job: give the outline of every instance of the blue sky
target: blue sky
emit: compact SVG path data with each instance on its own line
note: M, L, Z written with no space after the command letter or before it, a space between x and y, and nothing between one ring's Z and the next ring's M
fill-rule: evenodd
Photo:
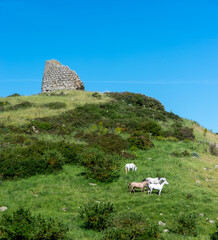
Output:
M94 0L90 1L86 0L75 1L65 0L60 1L50 0L0 0L0 96L4 97L16 92L25 96L40 93L45 60L55 59L66 65L77 72L83 82L87 91L127 91L144 94L160 100L168 111L172 111L180 116L196 121L201 125L218 133L218 4L218 0L185 0L181 1L169 0L124 0Z

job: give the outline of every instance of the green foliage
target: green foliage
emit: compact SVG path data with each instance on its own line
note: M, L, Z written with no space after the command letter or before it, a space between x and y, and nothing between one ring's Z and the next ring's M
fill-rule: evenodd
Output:
M187 213L183 213L181 214L175 218L175 222L171 230L173 232L184 235L193 236L197 236L197 215L192 213L186 214Z
M15 147L11 146L3 148L0 154L1 161L0 162L0 172L4 180L5 179L10 179L22 177L29 177L38 174L46 174L54 172L61 170L63 165L67 163L77 163L81 160L79 158L79 154L82 148L74 144L68 144L64 142L51 143L47 142L37 141L27 146L19 145Z
M92 98L93 97L100 99L103 97L97 92L96 92L92 94Z
M156 122L152 120L148 120L150 121L147 121L141 124L138 124L136 128L138 130L144 131L148 133L151 133L153 137L154 136L158 136L161 135L161 126Z
M133 212L126 212L128 213L123 213L113 218L113 220L111 226L104 231L104 234L103 239L106 240L130 240L135 239L144 240L161 239L160 232L160 231L157 225L144 219L140 214Z
M132 136L127 139L128 141L129 148L133 151L134 148L143 150L147 150L151 148L152 147L154 147L154 145L151 140L149 134L143 134L143 132L139 132L137 131L135 132L134 132Z
M170 154L176 157L184 157L192 155L186 150L185 150L181 152L177 151L174 151Z
M27 101L24 101L24 102L17 104L11 107L11 110L23 109L32 107L33 105L33 104Z
M37 124L37 127L42 130L46 130L47 131L52 129L52 126L50 122L41 122Z
M8 96L6 97L17 97L22 96L20 94L16 93Z
M66 103L58 102L53 102L45 104L42 106L45 107L49 109L58 109L65 108L66 107Z
M157 100L153 98L145 96L146 95L133 93L128 92L124 92L120 93L116 92L110 92L106 94L114 98L119 101L123 101L127 103L127 104L131 104L134 106L136 106L148 108L152 108L156 110L164 110L164 106Z
M86 168L85 172L87 177L93 178L101 182L109 182L119 177L120 173L121 163L120 159L118 155L107 155L101 150L97 148L86 148L81 155L81 159L83 159L83 164Z
M210 239L211 240L218 240L218 220L216 223L216 228L215 232L211 234Z
M11 216L7 213L2 216L0 224L0 236L2 240L33 240L31 239L38 240L62 240L66 239L66 235L68 228L61 223L56 220L49 218L48 219L44 218L40 215L36 216L32 216L29 210L21 208L13 212Z
M124 140L118 135L112 133L100 134L95 133L93 134L85 134L80 132L76 134L75 137L76 138L82 139L88 142L90 146L94 146L98 145L99 146L107 153L114 153L121 154L122 150L125 150L127 146L126 141Z
M93 202L89 202L82 207L81 212L81 217L83 218L85 225L86 228L95 230L99 231L103 230L109 226L112 216L112 215L115 211L113 206L114 205L109 202L104 203L100 202L100 203Z

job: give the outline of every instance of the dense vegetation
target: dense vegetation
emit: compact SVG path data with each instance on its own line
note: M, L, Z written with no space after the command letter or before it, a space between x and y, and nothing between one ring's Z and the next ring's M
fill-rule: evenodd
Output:
M0 176L3 182L2 187L0 205L10 205L9 212L2 216L0 231L1 239L20 239L19 234L23 231L23 239L57 239L97 239L182 239L184 235L194 239L206 239L211 233L211 238L215 236L215 225L200 218L200 210L206 217L215 219L214 211L215 205L214 201L215 195L213 181L216 176L214 168L216 158L207 153L208 146L206 133L199 137L193 123L165 110L163 105L157 100L144 95L126 92L122 93L87 93L86 100L82 101L83 92L80 97L78 92L74 92L43 94L38 96L22 97L16 94L6 98L2 98L0 102L0 149ZM161 196L141 194L129 195L126 190L128 182L141 180L148 176L165 177L170 183L169 187L165 187ZM133 162L139 167L137 172L124 173L124 164ZM18 197L22 195L24 207L33 207L33 214L27 209L18 209L19 203ZM158 220L162 219L167 222L169 232L163 232L164 228L158 225ZM20 226L19 219L27 219L24 225ZM65 225L61 225L56 218L61 218ZM77 98L82 104L71 103ZM60 204L64 205L60 213L55 206L60 208ZM184 215L184 204L190 208L185 207L188 212ZM41 111L33 117L29 116L37 111ZM46 204L44 200L52 202L51 206ZM201 191L198 184L197 179L201 184ZM208 182L202 183L205 177ZM44 216L36 214L43 212ZM8 204L13 199L13 204ZM31 228L37 229L31 232ZM212 135L214 140L218 139ZM14 194L12 189L16 189Z

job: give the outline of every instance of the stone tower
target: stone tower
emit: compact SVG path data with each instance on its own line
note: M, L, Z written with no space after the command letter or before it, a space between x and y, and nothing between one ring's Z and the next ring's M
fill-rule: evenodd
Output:
M56 90L84 90L84 85L75 71L69 70L71 69L67 66L61 65L58 61L54 60L48 60L50 61L46 61L45 66L42 83L41 91L42 93L47 92L52 92Z

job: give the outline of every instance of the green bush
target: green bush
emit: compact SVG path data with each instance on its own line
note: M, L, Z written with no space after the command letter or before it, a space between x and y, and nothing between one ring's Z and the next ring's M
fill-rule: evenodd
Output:
M54 172L61 170L63 165L67 163L80 163L80 158L79 154L81 151L81 147L74 144L68 144L64 142L60 142L52 143L40 141L36 141L36 142L26 146L24 145L20 145L9 147L4 147L0 153L0 172L4 179L8 179L28 177L38 174L46 174Z
M124 140L118 135L112 133L100 134L95 133L91 134L84 134L81 132L80 132L76 134L75 137L76 138L82 139L88 142L90 146L97 145L101 147L105 152L109 154L114 153L121 154L121 152L127 148L127 145L125 140Z
M49 218L45 218L40 215L36 216L32 215L29 210L21 208L13 212L12 215L7 213L3 214L0 223L0 236L2 240L33 240L31 239L38 240L62 240L66 239L66 235L68 228L64 225L56 220Z
M10 109L9 105L10 107L10 103L6 101L0 101L0 111L4 111L8 109L9 107Z
M103 97L97 92L96 92L92 94L92 98L93 97L100 99Z
M39 129L44 130L51 130L52 128L52 127L51 123L47 122L40 122L37 126Z
M32 107L33 105L33 104L27 101L20 103L15 105L11 107L11 110L23 109Z
M128 141L129 148L132 149L135 147L135 148L143 150L147 150L151 148L152 147L154 147L154 145L150 139L150 136L147 134L141 135L137 132L135 132L132 136L127 139Z
M148 108L152 108L156 110L164 110L164 106L157 100L153 98L146 96L142 94L138 94L129 92L124 92L120 93L116 92L111 92L107 93L104 93L114 98L119 101L123 101L127 103L127 104L131 104L135 106L143 107Z
M103 239L106 240L129 240L133 239L144 240L161 239L160 232L158 225L151 222L147 220L139 214L134 212L126 212L128 213L123 213L113 218L113 220L110 226L104 232Z
M176 233L179 234L191 236L197 236L197 215L192 213L186 214L187 213L183 213L181 214L175 218L174 224L171 230L171 231Z
M84 224L86 228L95 230L100 231L108 227L110 224L112 217L112 215L115 211L112 203L103 203L89 202L82 207L81 212L81 216L83 219L85 224Z
M101 149L95 148L86 148L88 149L84 149L84 151L81 155L81 159L83 159L83 164L86 168L86 172L85 172L87 177L93 178L101 182L109 182L119 177L120 173L121 166L121 162L119 156L117 155L106 155Z
M192 155L186 150L182 151L184 152L175 151L170 154L174 156L177 157L184 157Z
M215 232L211 234L210 239L211 240L218 240L218 222L216 222L216 228Z
M154 136L158 136L161 135L161 126L159 124L152 120L148 120L150 121L147 121L139 125L137 125L136 129L139 130L144 131L148 133L151 133L153 137Z
M49 109L58 109L65 108L66 107L66 103L58 102L53 102L45 104L42 106L45 107Z
M17 97L22 96L20 94L16 93L8 96L6 97Z

